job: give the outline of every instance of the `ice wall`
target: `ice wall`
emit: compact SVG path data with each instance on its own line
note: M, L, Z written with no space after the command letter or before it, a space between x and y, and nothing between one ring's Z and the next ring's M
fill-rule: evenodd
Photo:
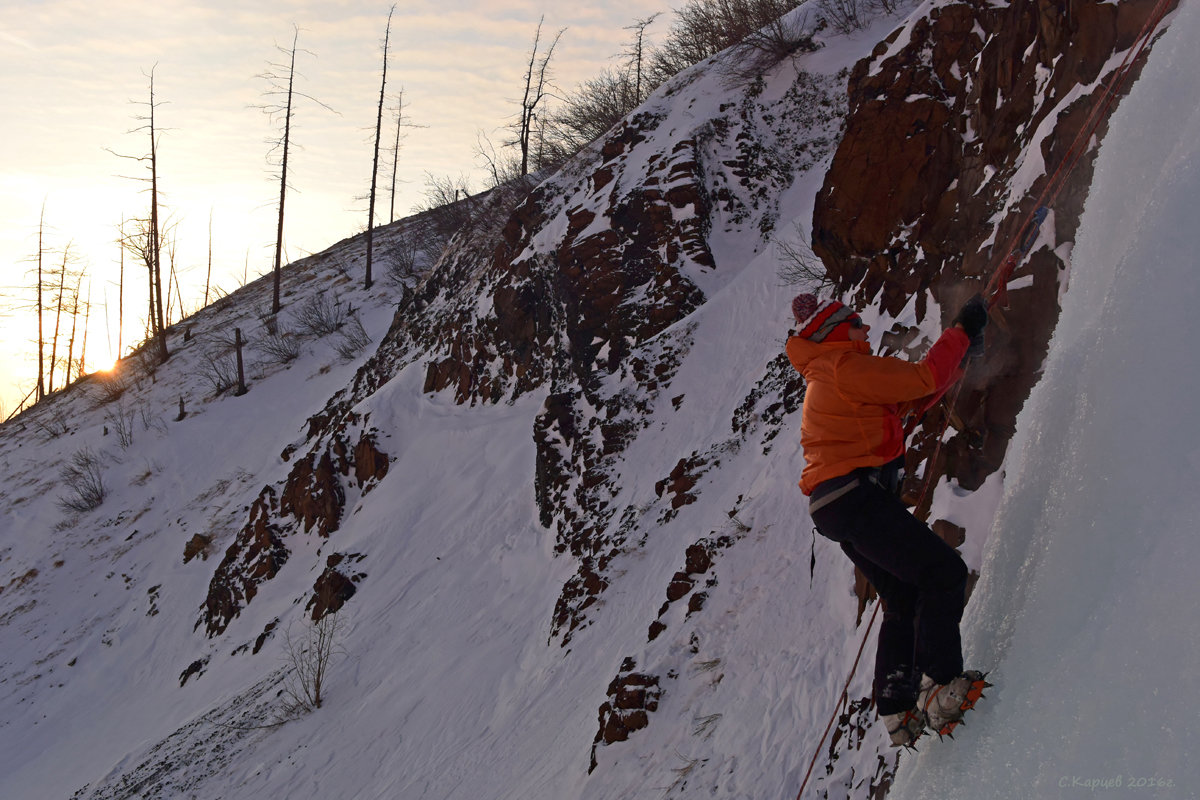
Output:
M1200 562L1200 397L1200 147L1200 6L1185 2L1113 121L1101 150L1073 261L1071 281L1044 375L1022 415L1007 469L1007 491L984 556L983 575L963 624L967 665L991 671L995 687L955 741L932 741L902 761L895 798L1200 797L1200 720L1194 708L1200 696L1200 617L1193 588Z

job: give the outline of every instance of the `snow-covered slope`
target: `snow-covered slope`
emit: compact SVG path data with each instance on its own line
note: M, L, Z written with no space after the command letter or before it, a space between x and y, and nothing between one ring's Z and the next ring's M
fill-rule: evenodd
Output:
M606 203L642 203L650 175L662 191L721 192L711 220L695 204L665 205L667 225L704 223L713 260L706 266L684 249L666 289L693 282L704 305L645 341L615 339L588 357L616 366L623 350L635 367L568 373L497 400L459 405L452 390L427 392L434 365L463 351L449 338L498 315L487 240L460 247L423 288L407 296L385 344L370 361L340 359L325 340L306 341L297 360L252 376L250 394L209 399L200 355L238 325L251 340L264 340L265 285L197 318L189 343L172 336L172 360L127 390L121 401L134 415L133 442L122 449L105 423L115 405L61 396L6 430L0 702L0 795L7 797L319 797L603 798L647 793L685 797L703 785L741 796L785 793L798 783L802 734L833 702L855 627L848 572L835 549L817 542L820 570L807 574L811 542L795 484L802 460L777 395L790 378L778 368L789 305L768 231L809 219L837 123L837 98L807 107L805 74L828 88L896 22L885 18L854 37L836 36L806 61L785 61L751 92L704 68L682 76L642 109L655 128L631 128L602 195L586 161L540 188L546 220L527 247L537 269L582 208L598 218L575 237L605 236ZM561 528L547 526L537 503L535 425L550 393L579 393L582 380L593 398L634 397L634 436L623 451L602 456L615 513L597 523L606 540L601 590L580 600L569 631L555 615L586 557L563 552ZM302 630L315 584L337 562L357 589L338 615L347 627L322 709L277 727L285 632ZM282 488L309 450L350 416L387 458L387 474L362 486L338 478L347 504L327 538L282 514ZM97 509L75 516L59 511L59 469L84 446L99 454L109 495ZM377 342L397 291L381 282L371 294L340 286ZM630 733L629 740L595 748L605 705ZM627 316L654 322L654 287L632 289ZM598 441L609 408L580 404L580 425ZM229 579L213 567L241 551L259 559ZM292 287L284 319L321 285ZM183 560L194 535L208 536L207 555ZM796 110L827 120L818 132L798 127ZM457 314L445 338L420 338ZM564 472L572 498L592 489ZM681 140L694 143L694 160L675 158ZM640 711L654 717L644 730L624 715ZM333 258L313 262L339 282ZM236 601L211 611L214 590ZM577 362L588 341L566 343ZM798 146L811 152L803 163L788 156ZM189 415L174 422L181 395ZM572 462L580 476L597 464Z
M995 689L952 744L935 744L902 768L894 796L907 798L1112 797L1200 798L1200 728L1191 701L1200 694L1200 624L1191 595L1199 560L1200 429L1194 424L1200 389L1200 360L1189 330L1200 300L1198 208L1200 204L1200 86L1196 81L1200 7L1186 2L1120 110L1101 149L1074 256L1072 279L1043 379L1023 414L1008 473L1008 488L985 555L983 573L964 624L968 661L992 672Z
M347 382L386 329L399 286L381 279L370 293L348 275L361 272L361 245L351 241L289 267L283 278L284 309L272 337L263 322L269 316L271 283L267 277L221 300L174 328L169 340L172 358L158 366L152 356L131 355L112 376L98 375L48 399L4 427L0 447L4 473L0 530L0 690L4 749L0 797L64 797L125 768L175 731L192 731L200 742L213 738L212 726L194 724L215 708L240 713L241 698L268 690L279 656L271 655L209 677L208 687L182 676L192 664L204 665L216 650L226 656L244 641L208 642L192 629L211 577L211 561L227 544L266 476L278 468L280 450L328 395ZM82 454L106 496L95 510L81 513L60 508L62 501L80 501L61 475ZM318 306L345 318L338 334L302 335L296 316ZM247 395L215 390L236 375L235 328L242 331ZM208 757L180 767L180 776L215 770L211 747ZM412 223L400 223L381 237L386 247ZM252 732L216 729L234 743ZM195 536L209 540L184 562ZM368 339L349 346L360 322Z

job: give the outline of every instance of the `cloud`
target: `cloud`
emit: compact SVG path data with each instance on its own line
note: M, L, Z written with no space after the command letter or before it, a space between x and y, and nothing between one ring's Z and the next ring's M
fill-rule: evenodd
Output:
M102 272L114 259L110 233L122 214L135 216L145 203L140 184L113 177L133 169L103 148L138 156L148 148L144 133L125 133L140 126L148 87L145 73L155 66L161 125L169 129L162 138L163 185L174 211L181 216L180 259L198 264L206 248L208 212L214 207L222 263L240 274L249 251L252 275L264 244L273 238L270 209L276 192L265 157L276 128L257 108L267 84L257 77L279 58L275 44L290 45L293 23L301 27L299 46L315 54L300 58L301 90L340 111L340 117L307 102L298 105L290 178L298 193L289 196L288 248L293 253L322 248L362 228L366 212L355 198L366 193L379 88L380 51L388 5L362 0L277 0L269 4L236 0L104 0L4 0L0 7L0 102L5 111L0 183L19 173L22 192L0 198L0 264L20 261L44 196L51 195L47 219ZM590 0L550 7L532 0L408 0L396 6L389 63L389 106L403 86L409 120L424 127L409 130L401 151L399 208L407 211L423 199L425 175L471 175L481 187L483 171L473 155L480 130L499 142L499 130L513 117L536 24L544 12L543 42L565 27L552 64L556 84L567 91L611 65L631 35L624 27L669 5L658 0L632 0L620 5ZM666 18L655 24L665 35Z
M30 51L36 51L37 48L30 42L5 30L0 29L0 41L7 42Z

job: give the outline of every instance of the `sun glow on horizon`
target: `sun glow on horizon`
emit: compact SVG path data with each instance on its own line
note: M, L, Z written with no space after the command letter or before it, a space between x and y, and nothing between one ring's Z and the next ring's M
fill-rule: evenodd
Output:
M99 373L111 373L117 368L118 360L116 357L110 355L97 360L92 366L92 371Z

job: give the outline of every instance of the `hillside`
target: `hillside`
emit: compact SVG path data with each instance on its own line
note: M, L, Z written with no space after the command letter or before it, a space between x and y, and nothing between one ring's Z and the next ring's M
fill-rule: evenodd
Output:
M3 428L0 563L0 796L92 799L146 797L578 798L795 796L854 658L870 598L834 545L813 535L796 482L803 463L797 432L804 387L781 355L794 288L779 278L788 252L811 241L838 290L862 305L885 348L915 356L975 287L1043 186L1105 80L1130 49L1155 3L1075 2L1067 19L1034 4L923 2L846 35L827 29L754 81L731 82L714 61L680 74L621 124L536 187L501 190L467 204L468 219L435 263L421 252L422 275L360 289L361 237L287 268L281 318L267 318L269 282L250 285L174 328L166 364L133 363L52 398ZM1010 613L993 583L1017 565L1005 527L987 536L1002 495L1041 476L1008 469L1012 433L1025 454L1042 420L1020 416L1052 344L1076 239L1096 152L1090 147L1020 272L985 363L959 402L917 433L911 467L919 473L948 414L947 455L928 469L943 478L924 510L960 537L989 619ZM809 788L810 797L884 797L901 763L874 722L866 671L859 671ZM342 625L323 707L283 722L288 644L325 613ZM90 511L64 511L64 469L81 453L99 470L106 496ZM238 397L228 384L233 329L247 338L249 391ZM401 221L379 233L385 253L433 223L428 217ZM304 333L301 311L344 310L337 331ZM975 653L1001 666L1004 654L977 644Z

